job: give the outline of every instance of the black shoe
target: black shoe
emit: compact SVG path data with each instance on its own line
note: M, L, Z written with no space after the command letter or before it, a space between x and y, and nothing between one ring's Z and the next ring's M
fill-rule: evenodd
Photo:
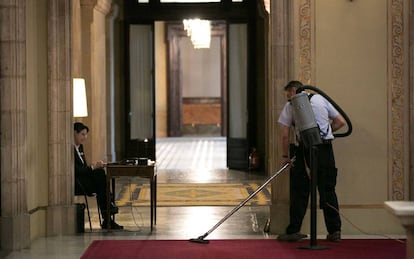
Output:
M335 242L340 242L341 240L341 232L339 231L337 231L333 233L327 235L326 238L328 241Z
M290 242L296 242L301 240L307 237L308 236L299 232L296 233L288 234L282 234L277 237L277 238L279 241Z
M115 221L111 220L110 224L110 228L112 229L119 230L124 228L124 227L116 223ZM107 223L105 220L102 224L102 229L108 229Z

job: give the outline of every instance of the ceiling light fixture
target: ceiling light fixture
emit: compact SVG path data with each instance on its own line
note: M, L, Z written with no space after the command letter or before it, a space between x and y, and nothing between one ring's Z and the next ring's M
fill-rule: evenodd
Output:
M193 19L185 19L183 20L184 28L187 32L187 36L189 36L195 49L206 48L210 48L211 34L211 23L209 20Z

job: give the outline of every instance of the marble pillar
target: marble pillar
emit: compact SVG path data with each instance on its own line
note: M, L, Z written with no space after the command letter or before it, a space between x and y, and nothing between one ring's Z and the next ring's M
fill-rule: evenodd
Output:
M107 141L108 137L107 126L107 109L108 105L107 80L108 67L107 54L107 16L111 10L112 0L80 0L81 18L81 27L82 69L81 73L85 77L88 102L88 118L83 120L89 127L90 131L88 140L85 144L85 153L91 163L101 160L108 161L107 152Z
M98 0L93 11L93 21L91 29L91 33L93 40L91 46L91 90L93 98L91 101L92 114L91 112L91 127L93 130L93 134L91 134L91 138L93 146L93 150L91 158L95 161L101 160L108 161L107 152L107 139L109 139L107 131L107 123L108 115L107 108L109 105L107 95L108 97L107 86L108 61L107 52L107 16L111 9L112 0Z
M27 206L27 172L26 168L27 150L27 109L26 96L27 92L26 77L26 15L25 17L26 5L25 0L18 0L14 1L5 1L0 8L0 55L1 61L0 74L1 96L0 94L1 124L1 198L1 250L13 250L25 248L30 246L30 217Z
M271 23L270 28L271 55L270 68L271 81L267 96L271 108L268 113L269 129L269 142L268 147L270 172L272 173L278 170L280 166L280 135L277 120L286 100L282 90L284 85L292 78L293 72L291 63L293 59L292 53L293 45L291 27L291 22L293 14L292 5L292 1L288 0L272 1L270 16ZM270 208L271 212L271 220L270 229L272 233L283 233L289 221L289 174L285 171L272 183L272 204Z
M48 19L48 99L49 127L49 203L47 210L47 235L68 234L75 232L75 218L76 212L75 207L72 203L74 192L74 173L73 150L72 146L73 138L72 113L72 95L71 80L72 76L71 65L71 0L62 0L58 1L50 0L48 3L49 14Z

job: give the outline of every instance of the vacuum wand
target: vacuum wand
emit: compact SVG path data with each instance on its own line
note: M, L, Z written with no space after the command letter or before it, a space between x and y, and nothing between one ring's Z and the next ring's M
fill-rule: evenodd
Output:
M209 243L209 241L204 239L210 234L217 228L226 220L231 216L238 210L243 206L267 185L282 172L287 168L288 168L290 164L294 162L296 158L294 156L291 160L284 165L273 175L263 184L255 191L251 194L243 201L236 207L234 208L222 219L208 231L203 235L202 235L197 238L193 238L188 241L192 242L205 244Z

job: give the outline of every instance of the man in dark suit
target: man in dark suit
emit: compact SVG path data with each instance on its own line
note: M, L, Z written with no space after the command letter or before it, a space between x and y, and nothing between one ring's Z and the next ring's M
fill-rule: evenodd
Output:
M89 131L88 127L82 123L76 122L74 125L74 147L75 169L75 187L77 191L89 193L96 193L97 202L101 212L102 217L104 220L101 228L107 228L106 215L107 206L106 185L106 177L104 168L105 164L102 160L92 164L87 163L83 150L83 142L87 139L87 135ZM111 220L111 229L123 229L123 226L118 225L115 221ZM112 202L110 206L112 215L118 213L118 209Z

